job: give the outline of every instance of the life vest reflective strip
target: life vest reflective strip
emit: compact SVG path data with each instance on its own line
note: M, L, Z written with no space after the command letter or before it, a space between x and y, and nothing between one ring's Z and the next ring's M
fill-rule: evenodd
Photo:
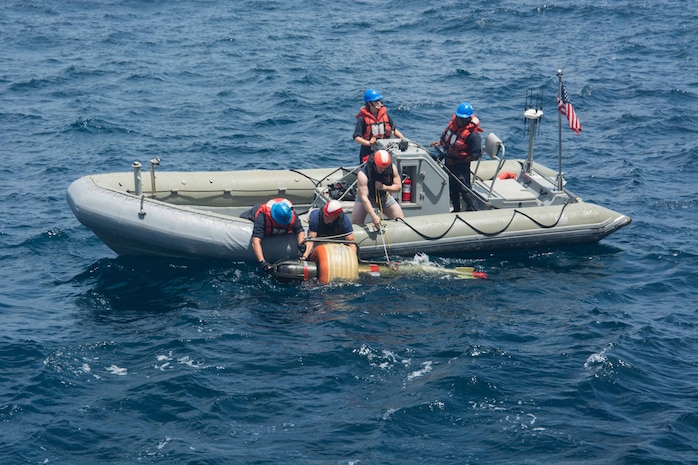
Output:
M469 153L467 151L467 137L473 132L485 132L479 125L479 120L474 114L471 118L470 123L462 127L459 127L456 120L458 118L454 115L448 125L441 137L441 146L445 148L450 158L456 159L468 157Z
M363 138L369 140L374 136L377 138L390 138L392 135L392 128L390 124L388 115L385 107L381 107L378 111L377 115L374 117L372 113L363 106L356 118L362 117L366 126L363 136Z
M287 225L280 225L274 221L271 212L271 207L276 203L283 202L292 207L291 202L283 198L275 198L260 206L256 212L254 218L256 219L259 214L263 214L265 217L265 230L264 235L267 236L272 235L289 234L293 233L293 226L297 218L294 210L292 213L292 221Z

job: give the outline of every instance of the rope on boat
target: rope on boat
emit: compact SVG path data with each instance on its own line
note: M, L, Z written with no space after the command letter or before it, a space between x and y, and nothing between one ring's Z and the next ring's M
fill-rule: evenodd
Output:
M337 234L337 235L317 237L307 237L303 240L306 242L327 243L350 244L359 245L354 241L350 241L342 238L347 236L349 234Z
M383 240L382 241L384 252L386 260L386 263L390 263L389 255L387 250L386 241L388 241L387 231L385 229L382 225L383 221L385 220L385 216L383 210L381 197L378 191L376 191L376 198L379 208L381 215L381 226L380 231L382 235Z
M566 203L562 207L558 216L554 223L550 225L545 225L536 220L529 215L516 209L514 209L511 217L507 224L501 230L494 232L485 232L475 227L459 215L456 214L454 219L450 226L441 234L437 236L430 236L421 232L411 225L402 217L395 220L401 222L422 238L426 240L439 240L446 236L458 221L463 223L478 234L489 237L494 237L506 231L511 225L516 215L519 214L523 216L542 229L547 229L554 228L560 221L565 208L570 204Z
M334 170L323 178L324 179L319 181L310 177L304 173L298 170L292 169L288 171L290 171L302 175L310 180L315 183L315 188L319 187L323 180L328 178L338 171L342 171L346 170L348 172L341 178L344 179L348 176L353 174L357 174L360 169L367 163L365 162L350 170L349 169L342 167ZM344 193L340 195L341 196L335 200L343 201L345 197L349 194L357 183L358 177L352 184L345 189ZM316 195L310 208L318 206L317 202L318 199ZM331 199L323 194L320 196L324 197L326 202L327 202Z
M323 183L325 179L330 177L336 173L342 171L348 171L343 177L352 174L356 174L363 167L365 163L364 163L350 170L344 167L340 167L335 169L321 179L320 180L313 178L300 170L296 169L289 169L289 171L300 175L306 178L315 184L315 187L319 187Z

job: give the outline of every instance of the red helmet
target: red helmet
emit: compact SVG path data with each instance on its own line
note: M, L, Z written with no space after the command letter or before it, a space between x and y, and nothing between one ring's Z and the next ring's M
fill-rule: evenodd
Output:
M343 211L342 206L340 202L336 200L331 200L330 202L326 203L323 209L323 212L327 217L334 218L338 217Z
M374 162L376 167L384 169L391 166L391 156L389 152L385 150L378 150L374 155Z

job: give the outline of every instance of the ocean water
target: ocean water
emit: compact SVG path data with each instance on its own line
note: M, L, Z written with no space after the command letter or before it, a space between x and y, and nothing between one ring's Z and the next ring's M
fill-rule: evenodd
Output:
M298 1L142 0L7 0L0 11L0 161L0 456L5 464L698 464L698 248L696 244L698 177L698 8L692 0L547 2L530 0L302 2ZM488 273L490 279L465 281L424 275L362 280L352 285L282 284L261 278L250 264L119 258L74 218L64 199L67 185L89 173L129 170L132 162L161 158L161 170L212 170L350 165L359 151L351 136L364 89L376 87L403 134L423 144L437 139L459 102L470 100L486 131L499 134L510 158L523 157L528 147L522 115L527 90L543 91L545 114L536 145L536 160L556 168L558 135L555 96L558 68L564 71L564 81L584 129L578 136L563 127L564 169L572 192L632 217L633 223L595 245L428 259L442 266L472 265Z

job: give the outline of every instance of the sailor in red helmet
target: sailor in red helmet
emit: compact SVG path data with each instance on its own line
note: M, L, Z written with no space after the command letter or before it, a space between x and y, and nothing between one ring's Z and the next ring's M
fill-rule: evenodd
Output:
M261 267L262 271L267 272L271 271L271 266L265 259L262 246L262 238L270 235L287 234L296 234L299 250L299 255L303 254L305 250L305 245L304 240L305 234L300 220L293 210L293 207L290 201L284 198L276 198L269 201L265 204L259 204L239 216L253 221L254 223L251 242L254 253Z
M345 215L340 202L336 200L330 200L323 208L314 210L310 213L309 217L308 236L312 239L318 237L334 240L353 242L354 238L353 228L349 217ZM312 240L307 241L308 246L305 252L300 258L305 261L311 254L314 244ZM352 243L346 244L356 252L356 245Z
M392 219L405 218L402 209L392 195L401 191L402 185L401 179L396 166L392 162L390 153L385 150L377 150L369 159L359 172L357 176L357 196L353 209L351 223L356 224L364 224L367 214L371 216L372 222L376 229L380 229L381 219L376 212L376 208L380 210L382 214Z
M377 139L386 138L404 138L401 132L397 129L391 116L387 113L387 109L383 104L381 95L376 89L367 89L364 94L364 105L356 116L357 120L353 136L354 140L361 145L359 157L359 163L363 163L363 161L372 151L372 146Z

